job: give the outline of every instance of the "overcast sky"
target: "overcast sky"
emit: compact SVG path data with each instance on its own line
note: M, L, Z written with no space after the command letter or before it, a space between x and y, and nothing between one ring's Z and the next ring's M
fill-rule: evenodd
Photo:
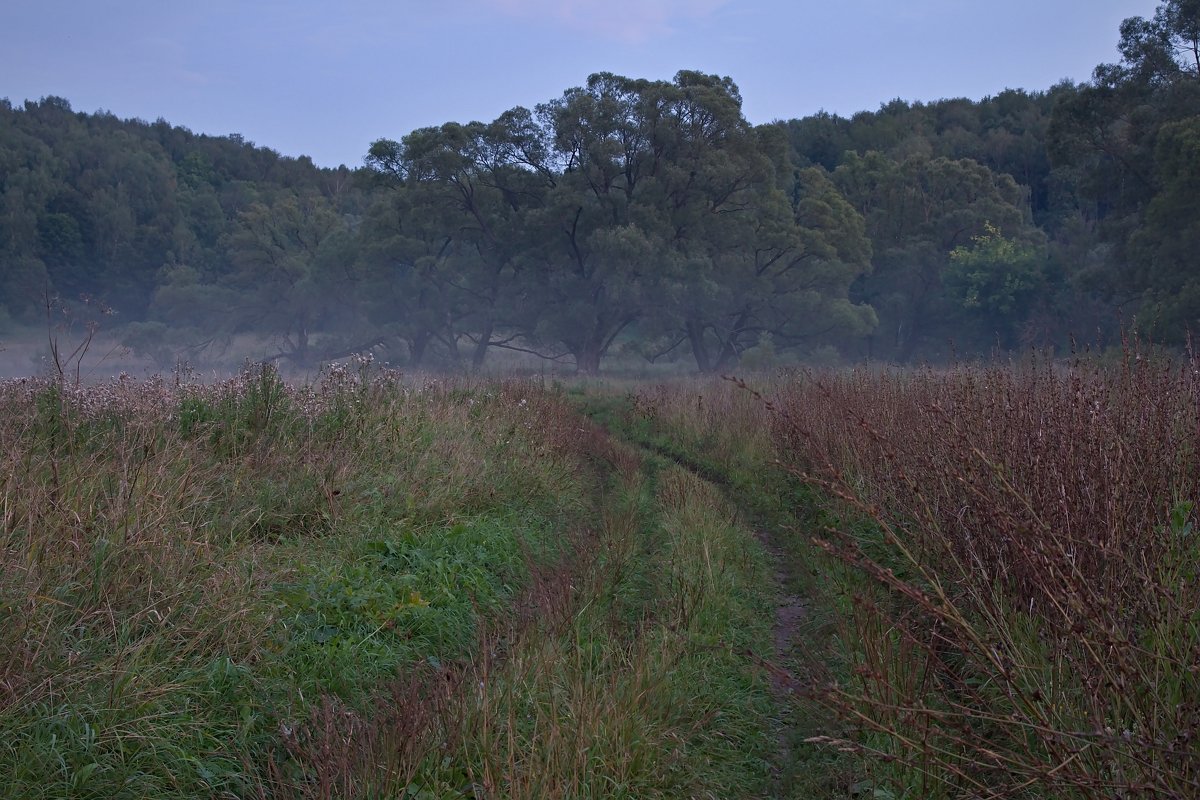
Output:
M371 141L448 121L490 120L509 107L545 102L599 70L637 77L670 79L681 68L728 75L741 87L746 115L753 123L803 116L822 109L847 115L893 99L924 100L964 96L976 99L1009 88L1044 89L1063 78L1086 80L1097 63L1117 60L1118 25L1124 17L1153 15L1155 0L337 0L3 0L0 17L0 95L16 104L47 95L65 96L80 111L108 110L122 117L163 118L201 133L236 134L289 155L309 154L320 165L359 165Z

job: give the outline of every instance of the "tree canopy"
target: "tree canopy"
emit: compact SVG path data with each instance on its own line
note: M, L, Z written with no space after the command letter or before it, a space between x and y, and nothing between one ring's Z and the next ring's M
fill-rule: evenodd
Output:
M1168 0L1149 18L1130 18L1118 30L1120 63L1099 65L1088 83L928 103L891 102L847 118L825 113L758 126L746 121L738 88L730 78L685 70L664 81L598 73L543 104L511 109L490 122L452 122L374 141L357 171L321 169L231 136L202 136L172 125L75 112L61 97L0 107L0 329L38 323L52 298L99 300L117 312L114 324L130 345L165 365L212 341L250 334L262 342L262 355L308 366L362 348L377 348L388 360L413 367L480 368L498 350L525 351L593 373L614 353L654 362L688 360L700 371L726 371L752 350L798 359L831 356L909 362L1087 340L1106 345L1130 321L1165 343L1183 343L1200 322L1200 281L1192 264L1200 229L1200 1Z

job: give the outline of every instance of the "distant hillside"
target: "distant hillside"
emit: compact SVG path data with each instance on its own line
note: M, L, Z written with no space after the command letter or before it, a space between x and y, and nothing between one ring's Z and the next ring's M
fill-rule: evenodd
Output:
M46 289L72 299L86 294L105 302L128 318L140 319L146 312L160 269L183 263L203 272L219 270L225 259L221 243L237 214L255 202L269 203L286 193L336 194L346 182L347 172L316 168L308 158L290 158L232 136L220 137L197 134L164 121L122 120L108 113L74 113L66 99L50 97L18 107L0 100L0 294L0 313L22 321L43 317Z

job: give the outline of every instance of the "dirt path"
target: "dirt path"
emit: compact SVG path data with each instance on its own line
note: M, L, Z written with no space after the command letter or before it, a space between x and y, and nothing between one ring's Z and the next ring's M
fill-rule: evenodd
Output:
M759 528L756 532L756 537L770 556L774 567L774 582L777 588L777 603L773 625L774 663L777 669L772 671L772 684L776 693L785 698L800 689L800 681L785 668L794 662L797 655L795 649L800 639L801 625L808 615L809 605L804 596L788 592L788 587L793 581L793 576L780 549L773 543L771 531Z
M751 532L768 556L774 585L772 593L775 604L771 630L772 655L767 659L750 652L745 653L768 677L776 707L775 757L771 769L771 797L796 797L790 789L796 758L794 749L797 733L795 722L796 694L803 690L803 683L796 673L795 667L802 654L805 621L809 618L810 605L805 596L794 591L797 584L794 559L789 558L779 539L783 533L761 523L760 516L739 496L737 489L725 474L697 461L649 442L635 440L594 417L612 436L628 443L651 455L670 462L717 487L735 510L743 528Z
M795 731L792 719L794 711L794 694L802 689L801 682L790 669L798 656L796 649L801 640L801 627L808 614L809 608L806 599L801 595L788 592L794 577L782 550L774 540L772 531L759 527L755 533L758 540L772 560L776 602L772 629L773 655L772 663L765 665L771 677L772 691L778 707L777 760L773 767L772 783L778 797L786 796L790 770L795 758L793 747Z

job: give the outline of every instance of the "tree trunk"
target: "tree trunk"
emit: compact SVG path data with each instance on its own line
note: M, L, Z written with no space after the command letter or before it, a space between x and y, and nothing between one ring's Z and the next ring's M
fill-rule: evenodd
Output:
M740 360L740 352L735 348L733 338L724 344L721 351L718 359L712 371L719 372L730 366L737 364Z
M598 375L600 371L600 362L602 357L601 348L594 343L590 342L573 354L576 360L578 373L589 375Z
M712 371L711 359L704 341L705 327L699 322L695 320L688 320L685 324L686 333L699 371L706 374Z
M902 322L897 332L897 343L895 359L901 363L907 363L911 361L918 345L918 338L923 312L919 306L913 312L906 325Z
M412 369L419 368L423 361L426 353L427 347L433 335L428 330L422 330L412 337L409 341L409 360L408 367Z
M492 335L494 330L494 323L489 319L480 335L473 352L472 363L473 370L477 371L481 369L486 359L491 342Z
M740 361L740 351L737 347L737 342L743 328L750 319L749 311L743 311L739 315L731 330L729 335L723 343L713 371L720 371Z
M306 319L302 318L298 321L298 326L296 345L293 355L293 359L298 366L305 367L309 366L310 355L309 338Z

